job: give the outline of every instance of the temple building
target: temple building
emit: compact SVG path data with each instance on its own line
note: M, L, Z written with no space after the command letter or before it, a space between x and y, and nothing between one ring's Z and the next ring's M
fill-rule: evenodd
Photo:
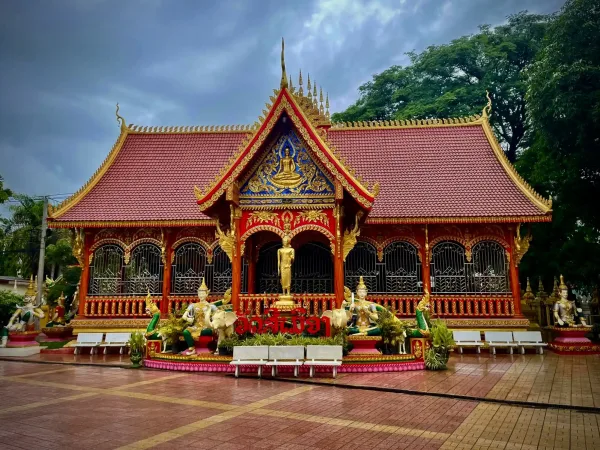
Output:
M293 301L315 314L342 304L345 285L353 291L362 275L371 301L391 307L400 318L412 318L424 292L431 292L432 314L447 319L450 327L527 328L528 321L521 313L518 265L529 244L528 223L551 221L551 202L538 195L516 172L496 140L488 119L491 103L479 115L460 119L331 123L328 98L309 79L294 86L286 74L282 56L282 79L258 121L251 126L142 126L127 124L116 109L121 133L101 167L77 193L49 211L50 227L75 229L75 251L83 270L78 294L79 314L73 324L76 330L135 328L148 321L143 304L149 290L164 314L196 300L196 293L204 277L214 299L230 288L235 311L260 313L277 301L281 292L277 253L286 237L295 251L290 288Z

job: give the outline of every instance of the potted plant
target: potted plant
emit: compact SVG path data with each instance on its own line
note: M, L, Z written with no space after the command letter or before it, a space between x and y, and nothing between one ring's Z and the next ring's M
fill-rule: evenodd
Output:
M426 368L430 370L441 370L446 369L450 354L450 350L455 344L452 333L447 327L445 321L438 319L432 322L431 331L431 347L425 351L424 358Z
M140 363L143 357L143 354L145 342L144 333L136 331L131 334L129 342L130 354L130 358L134 368L142 367Z
M405 333L406 328L405 324L397 319L396 318L393 312L388 309L380 309L378 312L377 324L381 331L382 342L381 343L381 349L384 354L393 354L398 353L398 348L400 340L405 338L404 331Z

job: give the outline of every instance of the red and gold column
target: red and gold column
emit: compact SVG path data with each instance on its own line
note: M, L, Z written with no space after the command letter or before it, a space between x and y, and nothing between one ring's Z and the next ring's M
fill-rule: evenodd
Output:
M341 205L337 204L334 211L335 221L335 243L333 247L335 250L333 257L334 257L334 288L336 308L341 308L344 300L344 271L343 254L342 231L342 222Z
M430 254L428 229L428 225L425 225L424 232L424 243L422 247L420 253L422 266L422 271L423 291L431 293L431 283L430 260Z
M79 297L79 306L78 315L81 317L85 316L85 304L88 290L89 282L89 277L91 258L90 247L91 241L91 237L84 230L84 237L83 264L81 276L80 280Z
M232 258L232 286L231 290L233 311L238 311L240 302L242 271L242 255L243 251L242 246L243 244L240 239L241 210L232 205L231 208L232 213L231 216L231 222L230 226L234 233L234 242Z
M512 296L513 299L514 315L518 317L523 317L521 309L521 304L520 300L521 294L519 279L519 274L518 267L516 263L514 248L515 247L511 246L510 250L507 251L507 256L509 259L510 281Z
M163 232L163 238L162 247L164 271L163 275L162 298L160 306L161 315L166 316L169 311L168 299L170 292L172 272L172 255L173 251L172 247L171 230L167 230Z

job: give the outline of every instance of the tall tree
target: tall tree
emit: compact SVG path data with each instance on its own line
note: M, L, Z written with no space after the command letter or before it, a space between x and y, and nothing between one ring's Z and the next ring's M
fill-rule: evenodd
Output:
M5 202L12 196L12 192L8 189L5 189L3 185L4 178L3 180L3 178L0 174L0 204L4 203Z
M535 133L536 142L523 156L518 167L537 189L554 197L553 224L549 227L539 227L539 233L533 242L531 259L524 259L524 262L535 261L529 269L532 273L542 270L549 271L548 259L573 282L590 287L600 284L600 210L597 205L600 194L600 0L568 0L548 31L546 45L528 72L527 100ZM554 249L553 257L547 253Z
M530 131L525 99L526 88L523 72L532 62L541 48L550 17L523 12L508 17L507 23L496 27L481 26L478 34L460 37L448 44L429 47L421 53L408 53L412 64L406 67L392 66L359 88L360 98L344 112L333 114L333 121L348 121L443 118L479 114L486 102L486 89L490 92L493 104L491 123L500 139L510 160L515 162L518 152L528 146Z

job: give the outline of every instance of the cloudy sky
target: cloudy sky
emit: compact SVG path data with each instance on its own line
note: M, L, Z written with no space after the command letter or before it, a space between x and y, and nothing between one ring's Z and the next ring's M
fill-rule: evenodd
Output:
M33 195L73 193L90 177L107 155L120 132L115 117L116 101L128 123L147 125L201 125L254 123L273 89L278 87L280 74L279 52L281 36L286 38L286 69L296 77L300 67L329 92L333 111L342 110L357 99L357 87L390 65L407 63L405 53L475 32L479 24L501 24L508 15L523 10L539 13L551 13L563 6L560 0L159 0L1 0L0 5L0 174L11 189Z

